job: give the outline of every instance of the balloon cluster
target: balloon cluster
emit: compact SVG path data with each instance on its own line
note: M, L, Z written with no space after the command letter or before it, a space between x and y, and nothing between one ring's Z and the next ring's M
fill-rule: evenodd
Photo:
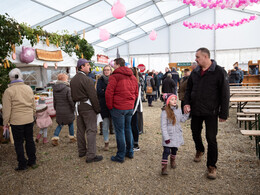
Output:
M186 21L183 22L183 24L184 26L190 28L188 29L195 28L196 28L204 30L211 30L222 29L230 27L239 26L242 24L251 22L252 21L257 19L257 16L255 15L253 16L248 17L250 18L244 18L239 21L232 21L234 22L219 24L221 23L215 24L206 24L196 23L198 22L193 23Z
M218 8L222 9L227 8L234 8L245 7L249 5L251 5L255 3L260 3L260 0L183 0L183 3L189 5L205 8L209 8L211 9Z

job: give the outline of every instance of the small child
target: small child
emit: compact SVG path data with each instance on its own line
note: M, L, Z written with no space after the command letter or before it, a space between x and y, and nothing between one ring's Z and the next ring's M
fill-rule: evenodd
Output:
M44 144L48 143L47 136L47 128L52 125L52 120L50 116L49 117L50 113L48 111L48 107L45 103L45 99L44 98L40 98L39 100L39 104L36 108L36 123L40 130L35 141L38 143L40 139L42 134L44 134L43 137L43 142Z
M162 108L161 119L162 142L164 149L162 157L162 169L161 174L164 175L168 175L167 171L168 157L170 154L170 162L171 168L176 168L176 165L175 160L178 148L179 147L184 144L183 136L181 127L180 122L184 122L188 119L189 115L190 114L182 114L182 110L178 109L177 102L177 96L173 94L165 93L167 94L163 94L163 98L165 102L165 106Z

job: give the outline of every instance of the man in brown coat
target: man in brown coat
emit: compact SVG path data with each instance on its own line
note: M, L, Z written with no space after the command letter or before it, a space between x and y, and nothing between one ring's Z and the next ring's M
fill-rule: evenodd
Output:
M90 71L90 66L89 61L85 59L79 59L77 65L78 72L72 79L70 83L71 87L71 95L73 100L76 104L77 120L77 136L79 157L82 157L86 155L86 161L87 163L100 161L104 158L101 156L96 156L96 144L97 122L97 115L100 111L100 107L98 101L97 94L95 89L94 84L91 78L87 76ZM85 132L87 136L87 149L86 145Z

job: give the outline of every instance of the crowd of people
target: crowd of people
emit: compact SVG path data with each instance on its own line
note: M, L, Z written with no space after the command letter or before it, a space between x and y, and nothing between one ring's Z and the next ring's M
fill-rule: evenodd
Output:
M161 175L167 175L168 156L170 155L170 162L171 168L176 168L176 157L178 149L184 142L180 123L191 118L191 129L196 151L194 162L200 162L205 150L201 136L202 124L205 120L206 128L206 139L208 143L207 160L208 178L216 179L216 165L218 157L218 148L216 139L218 128L218 121L223 122L228 118L229 86L226 71L210 58L210 51L205 48L201 48L196 51L196 63L192 64L191 69L182 70L165 68L165 73L153 71L149 71L142 75L136 67L129 68L125 66L125 60L121 58L114 59L114 72L109 64L105 66L102 74L95 84L89 73L91 72L90 61L80 58L77 63L77 73L69 83L67 74L59 74L57 83L53 86L53 97L57 126L51 141L53 146L59 146L59 135L63 125L68 125L70 142L77 142L78 156L86 158L86 163L102 161L103 156L97 154L96 145L97 126L102 118L102 134L104 138L104 150L109 151L109 130L112 125L116 137L117 151L110 159L115 162L123 163L126 158L134 159L134 152L140 151L139 134L143 132L143 107L142 103L148 101L148 107L153 107L152 102L160 99L163 103L161 118L162 144L163 148ZM16 68L9 72L11 83L4 93L3 98L3 120L4 130L8 130L11 124L18 163L16 170L24 170L36 164L36 149L33 137L34 121L40 129L35 141L39 142L42 135L44 144L48 143L47 136L47 128L51 125L52 121L49 116L48 109L44 98L40 98L36 108L32 89L23 82L21 71ZM75 115L77 119L77 136L74 135L74 125ZM23 145L24 139L27 158L25 158ZM177 99L181 100L181 106L179 109Z

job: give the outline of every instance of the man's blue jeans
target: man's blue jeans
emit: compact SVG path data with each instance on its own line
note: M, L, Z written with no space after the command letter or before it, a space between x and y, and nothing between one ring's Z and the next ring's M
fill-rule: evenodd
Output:
M69 129L69 134L70 136L74 136L74 127L73 122L69 124L68 123ZM54 133L54 136L58 137L63 126L64 125L59 125L59 123Z
M117 149L118 149L117 153L115 157L116 158L120 161L124 161L125 156L132 158L134 153L133 150L133 137L131 127L131 121L132 117L133 109L129 110L121 110L113 108L110 112L112 117L113 123L115 128L117 145Z

